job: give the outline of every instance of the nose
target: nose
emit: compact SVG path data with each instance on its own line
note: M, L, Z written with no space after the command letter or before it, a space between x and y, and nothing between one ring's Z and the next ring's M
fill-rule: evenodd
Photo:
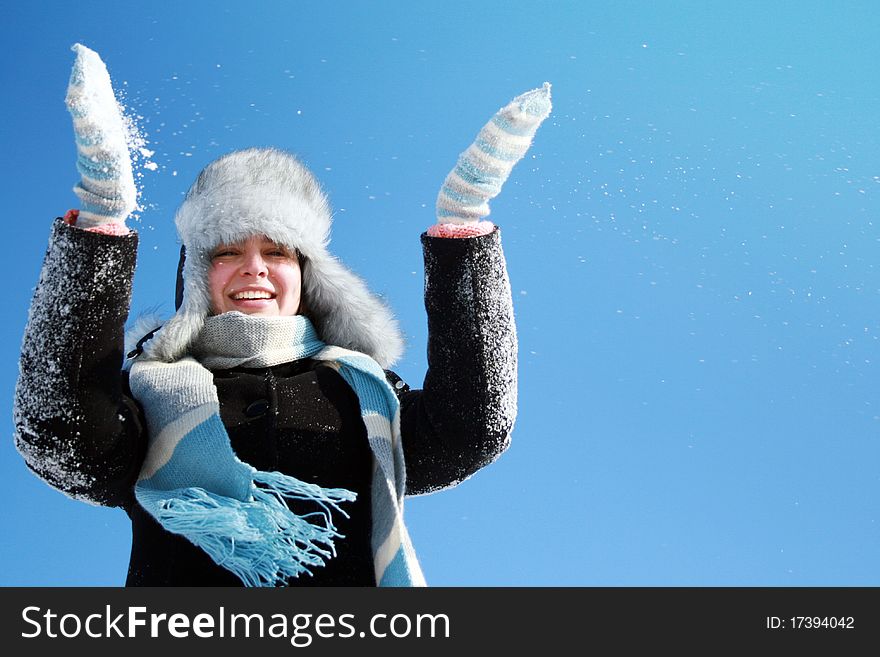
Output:
M246 253L242 266L241 273L246 276L265 277L268 275L268 270L266 262L259 251Z

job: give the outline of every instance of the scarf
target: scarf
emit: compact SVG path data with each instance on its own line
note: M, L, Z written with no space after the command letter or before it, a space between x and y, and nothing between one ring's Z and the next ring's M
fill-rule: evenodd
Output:
M335 369L356 393L373 458L371 543L378 586L425 586L425 582L403 521L405 470L400 433L399 403L380 366L367 355L322 343L306 316L260 318L232 312L208 318L189 354L171 363L138 357L131 366L130 381L132 392L144 409L149 439L147 454L134 490L136 499L166 530L183 536L210 555L216 563L237 575L246 586L275 586L320 566L335 554L333 540L340 537L333 524L332 513L345 513L339 505L356 497L346 489L319 487L282 473L260 471L236 458L219 413L219 401L211 370L235 367L267 367L311 357ZM300 516L291 512L284 498L314 501L322 511Z

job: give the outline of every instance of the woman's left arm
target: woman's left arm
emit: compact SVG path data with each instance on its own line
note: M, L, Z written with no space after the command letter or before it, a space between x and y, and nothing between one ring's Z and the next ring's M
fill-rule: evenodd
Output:
M499 193L515 164L525 155L540 124L551 113L550 84L516 97L490 119L444 181L437 199L437 223L422 235L425 263L425 299L428 321L428 370L422 390L401 391L401 430L407 470L407 494L427 493L457 484L497 458L509 445L517 408L517 342L509 281L498 228L484 218L490 213L488 202Z
M499 232L497 228L490 234L462 239L422 236L425 264L425 300L428 322L428 368L422 390L404 390L399 395L401 402L401 431L407 470L407 494L424 494L455 485L496 459L508 447L517 409L517 341L510 288Z

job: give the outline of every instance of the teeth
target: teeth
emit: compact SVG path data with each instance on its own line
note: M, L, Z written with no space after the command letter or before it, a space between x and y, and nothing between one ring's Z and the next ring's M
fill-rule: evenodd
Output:
M243 291L233 295L233 299L237 300L248 299L269 299L273 297L269 292L263 291Z

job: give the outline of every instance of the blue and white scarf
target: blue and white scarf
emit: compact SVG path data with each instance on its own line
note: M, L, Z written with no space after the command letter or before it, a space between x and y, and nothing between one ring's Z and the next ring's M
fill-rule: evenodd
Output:
M338 505L356 496L348 490L322 488L281 473L259 471L235 457L219 413L219 400L211 371L239 366L266 367L311 357L336 369L357 395L373 458L372 505L372 545L376 582L381 586L422 586L426 585L403 521L405 469L400 433L399 403L380 366L368 355L323 344L305 316L262 318L232 312L209 318L190 355L171 363L137 358L131 366L131 390L144 409L149 437L148 451L135 488L136 499L166 530L182 535L209 554L215 562L237 575L248 586L274 586L321 566L335 554L333 540L340 537L332 522L331 512L344 513ZM324 511L298 516L288 509L284 498L313 500Z

